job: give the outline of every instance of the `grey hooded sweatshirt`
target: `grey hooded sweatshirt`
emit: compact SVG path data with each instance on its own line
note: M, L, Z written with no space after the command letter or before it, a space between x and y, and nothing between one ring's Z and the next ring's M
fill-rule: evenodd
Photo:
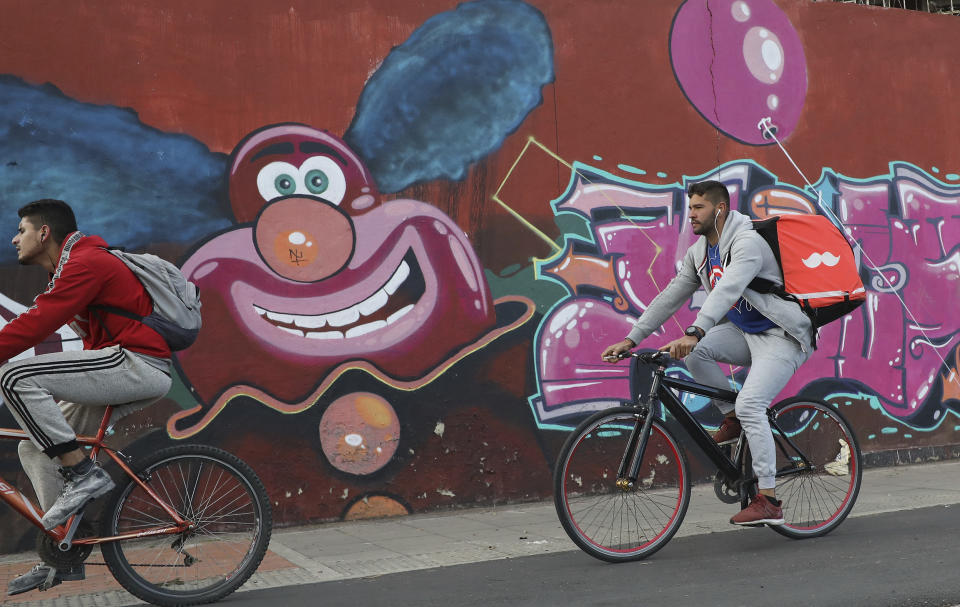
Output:
M749 283L758 276L783 285L782 275L774 254L764 239L753 229L751 219L736 211L729 211L719 242L721 260L728 260L722 278L713 290L710 285L707 258L707 239L703 235L687 250L678 273L661 293L655 297L637 321L627 337L637 344L654 332L691 297L700 286L706 290L707 296L693 324L705 332L721 322L729 322L725 315L741 296L755 309L799 342L806 353L812 345L813 328L810 320L797 303L785 300L772 294L762 294L748 288Z

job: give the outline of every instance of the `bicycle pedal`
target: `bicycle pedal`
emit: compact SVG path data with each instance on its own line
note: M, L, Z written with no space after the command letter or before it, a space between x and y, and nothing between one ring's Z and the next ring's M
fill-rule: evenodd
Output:
M57 569L52 567L49 570L45 580L38 586L38 591L45 591L61 583L61 579L57 577Z

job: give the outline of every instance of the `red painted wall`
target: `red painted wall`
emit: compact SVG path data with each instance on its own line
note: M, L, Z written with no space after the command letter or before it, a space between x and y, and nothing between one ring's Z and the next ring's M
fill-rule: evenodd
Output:
M226 446L252 462L267 482L282 523L549 497L551 461L564 434L536 416L529 399L541 391L534 359L538 331L553 305L569 295L552 282L536 279L531 259L552 256L556 250L490 198L509 175L500 198L559 246L573 231L550 207L571 182L571 169L536 147L512 167L531 137L567 162L580 161L619 179L641 181L646 187L667 186L742 158L764 168L782 184L804 185L780 148L742 144L716 128L689 102L673 71L669 39L681 0L529 2L542 13L552 37L554 81L543 88L543 100L493 154L472 165L465 181L434 180L379 199L378 204L409 197L438 209L464 231L498 305L490 321L469 338L455 338L429 373L397 378L351 361L334 376L309 378L310 388L281 398L261 381L239 376L219 382L201 405L206 412L222 388L239 393L189 437ZM247 134L272 124L295 121L341 136L350 124L363 89L389 53L433 16L456 8L457 2L380 0L141 2L0 0L0 72L34 85L53 84L69 98L89 104L132 108L146 127L194 138L215 153L229 154ZM805 55L807 89L797 124L783 141L798 166L815 182L824 168L850 179L890 179L890 162L908 163L948 186L960 185L960 131L953 102L960 71L955 49L960 20L948 16L820 2L774 0L796 32ZM401 436L392 460L362 475L333 464L330 448L321 444L332 420L322 416L333 401L372 391L389 404ZM953 412L947 423L918 428L907 425L894 436L881 435L879 427L893 423L864 400L858 412L867 449L877 452L956 445ZM169 418L197 401L183 388L149 413L127 422L117 440L148 446L171 441ZM39 273L9 265L0 269L0 289L24 305L45 282ZM181 364L182 383L198 385L223 362L195 358ZM28 529L0 513L0 548L25 547ZM143 243L182 263L199 249L199 241ZM956 282L942 282L933 296L946 306L960 295ZM933 405L948 410L960 393L947 381ZM332 418L382 419L366 404ZM956 370L951 340L936 375ZM956 242L958 211L944 224L948 242ZM17 471L11 449L1 469L10 480ZM232 330L220 317L207 323L221 336ZM616 336L603 334L581 347L594 350ZM619 167L620 163L647 171L642 177ZM942 318L946 333L957 321L949 315ZM250 396L252 387L265 388L266 395ZM441 326L427 338L445 339Z

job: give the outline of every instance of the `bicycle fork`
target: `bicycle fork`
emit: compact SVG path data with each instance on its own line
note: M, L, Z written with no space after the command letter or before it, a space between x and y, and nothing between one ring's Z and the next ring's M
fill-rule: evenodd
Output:
M639 408L640 418L632 429L627 448L621 461L618 471L616 486L623 491L628 491L632 489L639 475L639 470L641 462L650 433L653 417L648 408Z
M652 405L658 392L663 372L662 368L654 373L649 394L644 404L637 409L640 417L634 426L628 441L627 447L618 469L616 485L621 491L630 491L634 487L638 477L641 463L650 434L654 415Z

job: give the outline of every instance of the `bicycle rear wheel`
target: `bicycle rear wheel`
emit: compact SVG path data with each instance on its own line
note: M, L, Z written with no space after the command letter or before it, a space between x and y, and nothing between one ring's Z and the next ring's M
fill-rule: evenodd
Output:
M624 490L616 486L618 468L627 449L631 432L641 415L635 408L620 407L600 412L584 420L568 437L562 449L554 470L554 494L556 510L562 526L573 541L588 554L604 561L618 562L642 559L652 554L668 542L678 529L689 503L690 487L686 458L676 441L663 426L654 420L641 464L638 479L634 487Z
M205 445L181 445L162 450L147 459L136 471L159 497L197 527L184 534L155 536L105 543L102 547L104 559L117 581L132 594L147 602L168 607L200 604L220 600L241 586L258 567L266 552L272 529L271 509L264 487L252 469L240 459L225 451ZM131 481L114 494L104 513L103 535L112 536L172 524L171 519L139 485Z
M776 532L795 539L823 536L839 526L853 508L860 489L862 469L862 457L856 437L850 425L836 408L822 401L794 397L777 403L773 408L776 423L809 461L810 467L805 466L794 449L786 446L787 456L778 448L776 489L777 497L783 501L784 526L770 526ZM785 442L774 432L777 442Z

